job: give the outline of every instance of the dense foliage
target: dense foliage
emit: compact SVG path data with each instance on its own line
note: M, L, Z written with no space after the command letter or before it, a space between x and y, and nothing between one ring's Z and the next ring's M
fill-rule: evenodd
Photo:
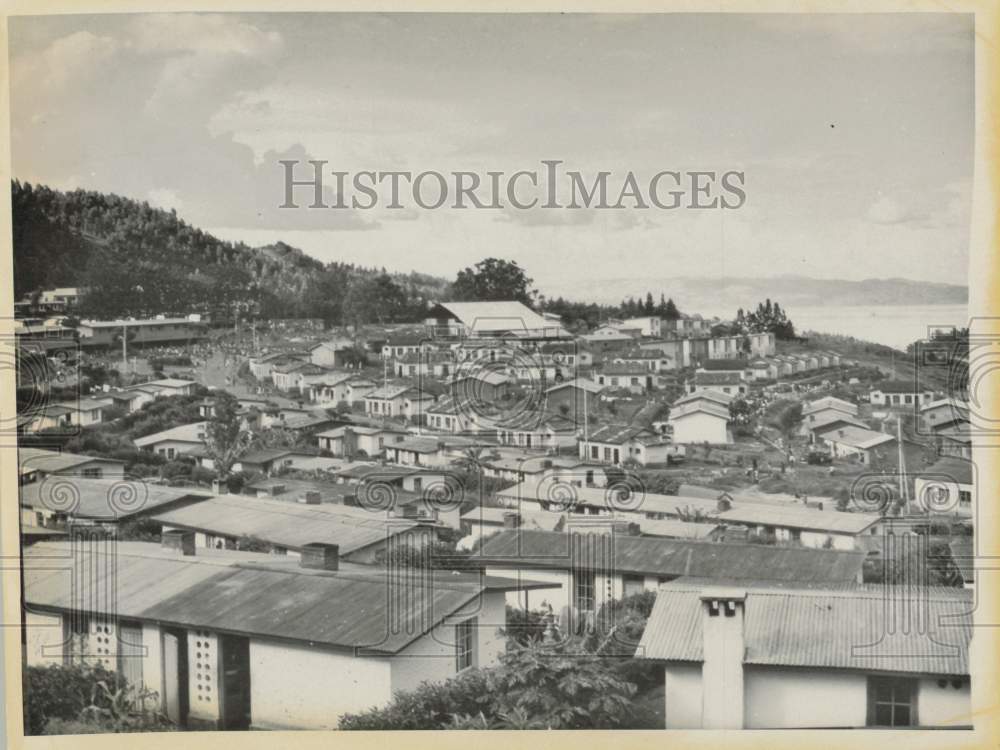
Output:
M580 650L576 639L553 644L511 645L496 667L468 670L442 683L424 683L415 690L397 693L387 706L341 717L340 729L369 730L480 728L524 728L587 729L628 727L634 717L633 697L637 687L617 674L610 660Z
M380 317L394 320L419 319L428 299L443 297L449 287L444 280L418 273L386 275L383 271L339 263L326 265L283 243L257 248L226 242L185 223L175 213L112 194L80 190L63 192L14 180L12 186L15 293L20 298L54 286L79 286L89 290L81 301L81 316L107 318L125 315L182 314L200 311L224 319L253 312L268 318L313 317L335 324L343 322L343 304L353 287L385 275L404 302Z

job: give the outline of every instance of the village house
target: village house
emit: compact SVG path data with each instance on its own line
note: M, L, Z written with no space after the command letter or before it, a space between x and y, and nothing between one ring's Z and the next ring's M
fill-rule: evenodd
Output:
M272 381L271 371L276 366L286 365L295 362L309 362L309 353L302 351L288 351L286 352L278 352L251 357L248 361L249 370L257 381Z
M750 388L740 372L712 372L700 370L695 372L693 379L687 386L688 393L693 394L709 391L716 391L729 396L738 396L745 395Z
M525 462L519 484L498 491L494 494L498 504L506 508L564 512L581 516L598 516L605 519L614 518L638 524L640 531L646 521L696 519L702 521L715 521L714 516L727 507L717 499L679 495L667 495L640 490L626 491L619 483L608 486L609 476L593 465L559 468L554 463L543 471L532 474L529 463Z
M451 464L454 460L463 456L466 449L477 445L477 441L459 436L420 436L412 435L386 444L384 454L386 461L390 463L411 466L443 467Z
M590 350L602 355L610 352L627 350L635 347L638 343L639 333L638 329L633 329L629 333L610 326L605 326L579 337L579 341Z
M425 324L430 334L435 337L455 338L511 336L533 338L564 338L570 336L560 324L549 320L518 301L476 301L472 302L440 302L433 306L427 314Z
M300 393L300 385L304 378L314 377L316 382L320 382L328 373L327 369L309 362L296 361L275 365L271 369L271 377L272 383L277 390L287 393Z
M177 378L166 378L147 382L139 385L157 389L157 397L184 396L192 395L198 384L195 381Z
M33 666L64 663L100 663L156 694L160 711L179 726L194 729L335 729L342 715L388 703L396 692L416 689L423 681L440 682L470 667L491 667L505 648L505 595L510 587L546 585L482 579L476 574L422 571L387 578L383 569L345 562L335 544L308 544L298 562L258 553L197 548L187 533L166 533L162 545L141 542L87 543L81 548L54 542L37 543L26 552L24 593L26 604L26 663ZM52 569L51 559L75 554L90 575L79 586L62 570ZM79 610L79 598L95 604L84 617Z
M914 492L918 513L950 516L972 517L976 488L974 465L971 461L953 456L945 456L926 468L915 471Z
M433 396L413 386L405 385L388 385L375 389L364 396L366 414L374 417L391 418L401 418L419 422L423 413L435 400Z
M628 318L621 322L622 327L628 329L638 329L642 337L659 338L662 333L663 320L658 316L641 316L643 317Z
M530 450L541 450L557 453L564 449L571 449L576 447L578 428L575 422L560 415L549 415L538 418L533 414L527 414L521 419L499 425L496 431L497 442L504 446L514 446Z
M365 396L377 388L376 382L353 373L328 373L323 377L317 379L308 386L308 398L313 402L320 405L336 405L342 403L352 406L356 403L362 403Z
M661 586L636 654L664 664L666 729L747 729L937 727L971 726L969 648L972 631L970 590L934 587L918 598L902 591L894 594L883 586L835 587L798 590L734 581L725 586L676 582ZM912 620L920 624L902 628L892 623Z
M802 413L803 418L800 433L814 441L816 435L831 431L846 425L867 429L868 425L858 418L858 405L830 396L804 403Z
M402 355L394 359L393 366L395 376L401 378L425 378L444 379L449 377L456 369L456 360L453 353L444 351L427 351Z
M46 477L21 485L19 495L22 522L40 527L66 529L69 525L79 523L88 524L113 525L124 520L153 514L164 510L183 507L210 497L208 491L195 488L178 488L148 483L140 479L127 479L120 477L96 478L59 474Z
M351 339L345 336L339 336L316 344L308 349L311 363L327 369L341 368L356 364L357 356L354 343Z
M873 536L879 533L881 516L874 514L843 512L830 509L822 510L799 505L772 503L758 503L754 504L735 502L730 509L718 513L714 519L728 525L744 526L753 534L766 541L797 543L805 547L818 548L830 547L847 551L858 547L858 537L864 535Z
M84 347L120 347L123 334L129 345L161 345L173 343L189 343L202 340L206 337L207 325L194 316L187 318L169 318L159 316L152 319L125 319L106 321L82 320L77 327L80 345Z
M611 364L618 366L626 366L632 368L640 368L655 373L666 372L675 368L671 359L662 349L646 348L638 348L617 353L611 356Z
M39 432L43 430L58 430L62 432L75 431L75 428L81 428L100 424L103 420L103 411L110 407L107 401L84 397L76 400L59 402L44 406L38 413L32 413L25 427L26 431L33 432Z
M578 456L583 459L619 465L629 460L643 466L667 463L670 456L677 451L675 447L650 428L634 425L605 425L581 437L578 442Z
M956 421L944 426L938 426L933 431L934 446L937 453L943 456L951 456L971 460L972 456L972 434L970 422Z
M545 392L545 409L550 412L559 414L581 424L585 413L590 414L596 413L599 404L600 394L607 388L590 379L581 377L551 386Z
M317 453L306 450L289 448L265 448L252 451L242 455L232 468L232 472L239 472L258 473L268 475L284 470L300 468L299 464L300 460L313 458Z
M869 466L880 460L884 462L893 460L896 452L896 438L885 433L861 427L848 425L825 432L819 433L815 436L829 447L831 457L836 458L854 458L861 463Z
M642 364L621 364L611 363L593 371L592 377L598 385L605 386L610 390L625 390L635 395L641 395L661 386L659 376Z
M237 495L224 495L211 497L189 506L153 515L154 520L162 524L164 530L179 529L197 532L195 540L198 547L235 548L239 540L249 538L271 545L275 554L298 557L307 545L314 542L338 545L344 559L360 563L376 563L391 544L422 548L436 538L435 525L391 516L383 511L349 507L337 504L322 503L320 494L307 492L297 502Z
M206 442L206 422L202 421L179 426L149 435L134 438L133 442L137 448L157 454L171 460L190 451L199 446L204 446Z
M744 355L751 357L763 357L775 355L775 333L768 332L766 333L752 333L727 336L712 337L707 339L707 358L712 359L734 359Z
M524 609L537 609L547 603L557 613L590 619L606 602L646 591L656 591L660 584L686 577L749 584L762 581L791 585L809 583L849 584L860 580L865 555L860 552L635 536L621 531L628 526L615 519L569 518L561 533L521 529L500 531L483 540L479 553L469 560L489 574L516 580L520 577L559 585L542 593L510 592L506 603Z
M82 455L63 451L56 451L30 447L20 446L17 448L19 463L19 480L21 484L36 481L47 476L78 476L88 478L123 478L125 462L115 459Z
M672 442L680 444L706 443L713 444L727 444L732 442L732 435L729 428L730 416L728 399L723 395L711 390L704 390L678 398L671 406L667 424L672 431Z
M711 326L711 322L706 320L699 314L683 314L675 319L665 319L662 325L663 329L683 335L689 335L710 330Z
M967 423L969 418L968 403L952 398L944 398L932 401L921 406L919 414L920 418L920 427L923 434L932 434L938 430L957 423Z
M934 400L935 392L930 389L923 389L913 382L894 380L881 381L869 391L869 401L874 406L897 407L919 407L930 403Z
M430 351L436 344L429 340L426 334L414 332L408 333L404 332L391 335L383 345L381 349L381 358L386 359L397 359L405 356L417 354L423 351Z
M96 395L96 399L115 409L119 409L129 414L139 411L145 404L153 402L157 396L157 391L151 388L144 388L140 386L133 386L125 389L117 389L108 388L101 393Z
M467 434L479 431L475 413L467 407L463 408L452 397L443 397L426 409L426 427L451 434Z
M447 383L448 394L456 401L469 406L466 407L476 413L482 413L490 406L498 402L512 390L513 378L501 370L492 367L462 366Z
M360 425L345 425L320 432L316 436L319 447L336 457L352 458L359 455L374 457L382 455L386 443L401 440L408 434L403 430L387 427L375 427Z

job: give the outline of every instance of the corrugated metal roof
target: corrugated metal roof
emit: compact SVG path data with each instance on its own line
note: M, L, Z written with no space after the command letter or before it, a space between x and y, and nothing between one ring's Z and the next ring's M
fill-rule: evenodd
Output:
M148 513L163 505L184 500L209 497L210 492L193 488L177 488L147 483L140 479L116 478L100 479L61 475L53 475L36 482L22 485L19 489L21 505L66 514L73 517L103 520L115 520L142 513Z
M335 504L307 505L260 498L252 498L229 495L217 497L183 508L156 515L155 519L162 524L232 537L250 536L279 546L298 549L309 543L323 542L339 545L341 554L345 555L414 528L420 524L409 520L387 519L385 513Z
M468 575L431 575L424 571L391 579L385 570L331 572L246 565L254 553L220 553L190 557L166 555L157 545L137 543L113 546L40 543L26 550L25 594L28 605L68 610L76 609L80 600L96 605L97 611L132 619L149 620L199 628L395 653L478 596L486 588L504 588L504 581ZM31 564L32 557L42 562L54 554L73 560L72 572L87 571L74 588L70 570L41 570Z
M18 447L18 454L21 466L49 473L55 473L96 461L117 464L123 467L125 462L109 458L88 456L66 452L61 452L29 447Z
M717 519L723 522L770 526L852 534L859 534L880 520L880 516L876 514L822 511L800 506L785 506L777 504L759 504L749 505L737 504L731 509L718 514Z
M593 564L623 573L639 573L664 576L693 576L741 581L767 580L819 582L845 582L857 580L865 556L860 552L745 544L737 544L632 536L615 534L613 544L608 550L607 556ZM505 566L563 569L590 565L580 559L577 535L539 531L501 531L485 541L478 555L471 558L475 563Z
M745 664L954 675L969 675L968 650L972 632L972 592L947 588L905 589L899 587L859 586L854 589L833 589L783 590L776 588L750 588L746 593L744 630ZM702 607L699 596L712 590L697 585L673 583L661 586L638 650L645 658L688 661L703 660Z

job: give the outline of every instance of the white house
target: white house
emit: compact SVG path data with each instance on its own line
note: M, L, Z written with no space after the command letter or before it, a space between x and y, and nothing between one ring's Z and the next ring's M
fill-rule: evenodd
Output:
M374 457L382 455L386 444L392 442L404 439L407 434L400 429L394 429L386 427L373 427L361 425L345 425L317 433L316 438L320 449L328 451L335 457L352 457L362 453L367 456Z
M702 443L707 442L711 444L727 444L733 442L729 428L730 414L728 404L722 399L714 398L711 391L701 391L678 399L671 405L668 424L673 429L673 442L679 444Z
M859 427L848 424L828 431L817 433L817 437L830 447L830 455L836 458L845 458L856 457L861 463L870 465L873 461L876 452L886 453L895 451L896 443L896 438L890 435L863 427Z
M354 347L354 342L346 336L339 336L317 344L309 348L310 361L314 364L326 368L333 368L342 367L350 363L351 354Z
M748 584L726 587L678 582L661 586L636 654L664 664L666 729L750 729L934 727L946 728L971 727L973 714L969 680L972 598L970 590L934 587L923 596L887 591L885 586L792 590ZM919 623L901 628L896 622Z
M535 419L533 415L524 415L527 417L511 423L499 425L496 430L497 443L504 446L514 446L530 450L541 450L558 453L561 449L575 447L577 440L578 428L575 422L560 415L548 415Z
M559 323L547 319L520 302L514 301L476 301L472 302L442 302L434 305L428 313L425 323L431 335L441 337L492 337L509 336L539 338L565 338L569 336Z
M484 568L488 575L546 581L559 587L539 593L511 592L507 600L509 605L537 609L545 601L558 614L568 610L573 613L593 616L605 602L645 591L655 591L660 584L684 577L750 583L761 581L791 585L802 582L840 584L850 584L860 579L864 553L670 538L636 536L634 526L614 518L569 516L561 533L525 529L503 530L486 538L471 563Z
M59 402L46 406L38 413L32 415L26 427L27 431L35 432L47 429L58 429L64 431L71 428L87 427L101 423L103 419L103 413L110 405L108 401L103 399L81 398L76 400Z
M935 394L933 390L921 388L913 382L888 380L880 382L869 391L869 399L871 404L877 406L900 407L909 407L914 408L923 406L934 401Z
M137 448L155 453L168 459L172 459L205 444L207 423L203 421L179 426L146 436L134 438L133 442Z
M843 550L856 549L859 536L879 534L881 517L877 514L844 512L828 509L821 510L800 505L781 503L748 503L736 502L731 509L717 513L715 520L728 525L737 525L747 527L749 531L763 538L772 538L778 542L798 543L805 547L818 548L830 547Z
M578 456L583 459L619 465L627 461L633 461L641 465L665 464L674 452L674 447L663 437L650 428L634 425L604 425L579 438L578 443Z
M976 491L975 484L974 465L970 460L952 456L945 456L926 468L917 471L914 481L914 492L918 512L939 515L954 515L968 517L973 515L975 495Z
M470 667L493 665L504 648L505 593L513 583L483 580L476 575L432 571L388 577L383 569L343 562L335 545L311 544L299 562L256 553L196 548L187 534L166 533L163 546L137 542L40 543L25 551L26 663L32 666L70 662L100 664L157 694L161 711L179 726L191 729L335 729L341 716L389 702L397 691L415 689L422 681L442 681ZM52 556L73 561L86 576L71 576L51 565ZM93 604L84 616L76 603L81 596Z
M63 451L56 451L23 446L16 448L20 465L19 472L21 484L48 476L61 476L68 475L95 478L113 477L118 478L124 477L124 462L116 459L81 455Z

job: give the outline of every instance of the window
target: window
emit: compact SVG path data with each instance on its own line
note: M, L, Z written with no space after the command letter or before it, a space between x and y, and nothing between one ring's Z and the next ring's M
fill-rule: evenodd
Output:
M868 681L868 726L895 727L916 726L916 680L909 678L895 677L869 676Z
M580 611L593 611L595 607L595 576L593 571L580 570L575 572L574 577L574 599L576 609Z
M475 666L475 640L476 618L474 617L459 623L455 626L456 636L456 671L461 671L469 667Z
M591 458L594 459L598 459L599 457L599 450L597 446L591 446L590 453L591 451Z
M102 474L102 469L98 467L92 467L90 468L85 468L82 473L84 477L89 478L101 478Z
M623 582L623 596L626 597L641 593L644 591L644 577L640 575L624 575L622 580Z

